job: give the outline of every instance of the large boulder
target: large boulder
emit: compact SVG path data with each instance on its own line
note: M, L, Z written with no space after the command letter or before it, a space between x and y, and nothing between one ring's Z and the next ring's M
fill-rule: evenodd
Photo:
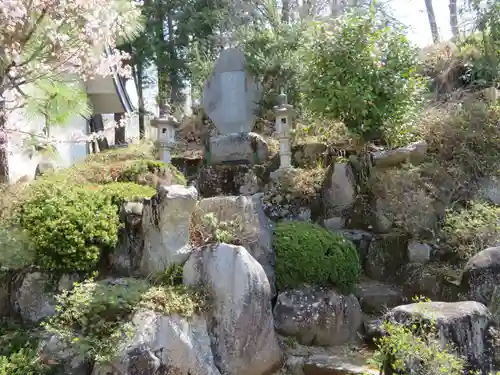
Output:
M144 247L142 251L139 269L142 276L149 276L153 274L163 273L171 264L183 264L188 258L193 249L190 245L190 229L191 217L195 209L198 197L197 190L192 186L173 185L169 186L159 186L157 194L150 200L145 202L144 206L142 222L144 237Z
M406 262L408 238L402 234L396 233L392 233L390 234L378 235L371 241L364 264L364 269L367 276L378 281L386 281L394 278L398 269Z
M55 280L48 275L34 269L30 269L22 272L15 275L11 283L11 292L10 297L11 311L20 316L23 321L27 323L36 323L56 313L56 303L54 295L63 290L72 288L73 283L78 278L74 275L63 275L59 280Z
M262 194L257 194L253 196L229 196L208 198L199 201L198 208L193 216L193 222L202 221L204 215L213 213L220 222L234 222L234 234L240 245L244 247L262 266L268 277L273 297L275 294L275 275L274 271L275 255L272 245L272 233L273 225L264 212L262 200Z
M225 244L202 247L192 254L184 267L184 283L190 285L204 285L207 289L213 307L207 314L208 331L211 339L211 347L214 354L214 361L221 374L234 375L260 375L270 373L281 365L282 359L282 353L274 331L271 307L271 290L268 279L262 267L250 254L244 247Z
M494 325L493 318L484 304L472 301L451 303L445 302L437 302L415 303L396 307L389 312L386 317L390 321L400 323L410 327L417 322L425 322L435 324L439 334L439 338L442 345L448 345L466 360L468 367L478 370L485 375L490 372L493 360L492 343L493 345L492 329Z
M306 345L331 346L341 345L352 339L361 325L362 314L360 304L353 294L345 296L332 289L318 287L286 291L279 294L274 310L276 330L282 335L295 337L299 343Z
M500 284L500 247L492 247L484 250L472 257L467 263L463 271L460 289L462 293L466 295L468 299L482 303L486 305L490 303L493 292L496 285Z
M92 375L139 375L162 374L191 375L221 375L219 369L215 366L211 348L210 340L205 319L196 316L188 320L177 315L167 316L151 311L139 311L132 319L134 330L131 340L111 364L107 365L95 365Z
M240 162L252 164L263 164L268 158L269 152L267 143L263 137L256 133L249 132L251 133L234 133L222 135L210 138L210 142L209 146L210 154L209 163L213 165L230 162Z
M325 188L321 194L325 211L325 217L329 218L343 215L344 211L353 205L356 197L355 178L350 166L346 163L335 163L334 165L330 166L326 174Z

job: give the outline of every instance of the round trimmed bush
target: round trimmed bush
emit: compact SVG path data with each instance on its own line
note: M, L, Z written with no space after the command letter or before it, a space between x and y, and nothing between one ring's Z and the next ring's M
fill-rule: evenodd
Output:
M279 290L295 288L305 285L332 285L345 292L350 291L356 282L361 272L361 266L357 249L353 243L347 240L342 236L334 235L318 225L304 222L283 222L277 224L273 241L273 246L276 252L276 272L277 286Z
M117 241L119 222L117 207L113 202L111 196L85 186L63 185L48 180L34 186L29 197L22 206L19 215L19 223L26 232L30 241L35 246L37 264L47 270L64 272L69 271L81 271L86 272L94 270L99 261L101 249L114 246Z

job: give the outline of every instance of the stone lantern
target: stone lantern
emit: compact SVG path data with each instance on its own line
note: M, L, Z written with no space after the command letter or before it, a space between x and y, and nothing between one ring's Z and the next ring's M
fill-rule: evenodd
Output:
M157 128L157 138L156 143L159 150L161 160L167 163L171 163L171 153L176 145L175 133L180 123L171 113L171 106L167 103L165 103L160 106L159 112L159 116L151 121L151 126Z
M294 113L293 106L287 103L287 94L281 93L278 98L278 105L274 106L276 129L278 134L280 150L280 169L287 169L292 167L291 162L290 134L291 124L291 119Z

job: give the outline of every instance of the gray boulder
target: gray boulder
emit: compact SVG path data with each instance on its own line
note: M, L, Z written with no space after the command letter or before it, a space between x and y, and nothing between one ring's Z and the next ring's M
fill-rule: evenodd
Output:
M488 374L491 370L493 359L493 344L492 329L494 325L492 316L484 304L472 301L463 302L437 302L415 303L396 307L387 314L386 319L390 321L410 326L416 321L435 324L439 334L440 343L443 347L447 345L454 350L461 357L465 359L468 367L477 370L482 374Z
M65 275L56 283L46 274L32 269L14 275L12 282L12 290L10 296L11 311L19 315L25 323L35 323L40 321L55 314L56 301L54 295L63 290L71 288L77 277Z
M462 293L466 295L468 299L479 302L486 305L490 303L493 292L496 285L500 284L500 247L491 247L493 248L488 248L478 253L469 260L464 268L460 288Z
M332 289L318 287L286 291L279 294L274 310L275 326L278 333L287 336L294 336L298 342L304 345L333 346L344 344L354 337L362 321L362 314L360 304L354 295L345 296Z
M271 291L268 279L262 267L250 254L244 247L225 244L202 247L193 253L184 267L184 283L188 285L204 285L208 290L212 304L212 308L207 314L207 322L215 364L222 374L233 375L261 375L270 373L281 365L282 355L273 327L273 318L271 308Z
M202 220L203 215L213 213L220 222L234 222L235 236L239 243L260 263L268 277L273 297L275 294L275 275L274 271L275 255L272 245L272 231L273 227L271 222L267 217L264 212L262 200L262 194L257 194L253 196L229 196L208 198L199 201L198 208L193 218L193 223Z
M140 311L133 317L132 322L135 329L132 338L123 348L115 360L110 364L96 365L91 375L139 375L164 374L189 375L221 375L214 363L205 319L197 317L187 320L177 315L167 316L150 311Z
M171 264L181 264L185 262L193 250L189 243L189 232L192 214L195 209L198 197L197 190L192 186L173 185L169 186L159 186L157 194L150 200L145 202L142 221L144 237L144 245L139 266L141 275L146 277L152 274L163 273Z

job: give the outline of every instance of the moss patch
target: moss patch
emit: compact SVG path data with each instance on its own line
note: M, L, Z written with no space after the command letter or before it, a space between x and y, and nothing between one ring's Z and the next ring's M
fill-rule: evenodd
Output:
M277 285L280 290L299 287L306 284L313 285L333 285L345 292L351 290L360 275L361 267L358 252L354 244L343 237L334 235L318 225L301 222L284 222L277 225L273 241L273 245L276 251L276 269Z

